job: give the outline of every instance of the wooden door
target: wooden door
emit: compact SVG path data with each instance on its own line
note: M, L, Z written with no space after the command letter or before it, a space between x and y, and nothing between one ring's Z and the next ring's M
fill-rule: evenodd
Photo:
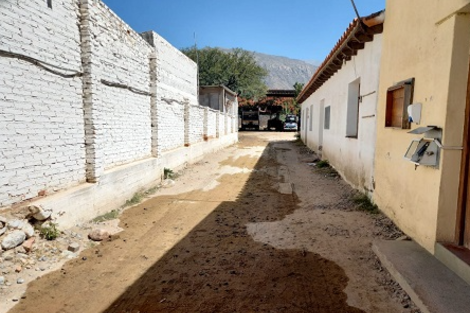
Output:
M458 245L463 246L470 250L470 63L469 65L469 71L467 85L467 93L466 106L465 119L462 160L461 167L461 175L460 180L461 180L459 200L459 209L457 219L457 227L456 240Z
M470 197L467 196L465 209L462 217L463 225L461 244L462 245L468 249L470 249ZM470 190L469 188L470 184L467 184L467 194L468 196Z

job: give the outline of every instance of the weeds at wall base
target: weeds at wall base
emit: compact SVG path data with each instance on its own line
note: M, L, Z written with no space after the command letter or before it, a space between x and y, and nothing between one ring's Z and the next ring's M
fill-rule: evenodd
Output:
M131 199L126 200L125 204L121 207L123 208L127 208L126 207L132 206L139 203L143 200L144 196L144 193L140 192L135 192Z
M145 198L150 196L156 193L156 192L159 188L159 186L157 185L145 191L135 192L131 199L126 200L126 202L121 206L121 210L118 209L115 209L108 212L102 215L98 216L92 220L93 222L97 223L106 221L111 220L118 218L120 214L122 209L135 205L143 201L144 199Z
M352 198L353 203L355 204L357 209L371 214L379 214L380 212L378 206L371 201L368 196L362 193L356 193Z
M124 203L121 207L121 209L138 204L138 203L142 202L145 197L148 197L154 194L159 188L159 186L155 186L145 191L135 192L131 199L126 200L125 205Z
M106 221L111 220L118 218L120 211L118 210L111 210L111 211L97 217L92 220L93 222L97 223Z
M330 167L329 161L327 160L320 160L316 165L317 168L326 168Z
M164 179L170 179L174 178L175 173L173 172L174 171L168 168L164 168Z
M316 163L314 163L315 165L315 171L325 176L325 177L338 178L340 177L339 173L331 166L330 165L328 160L321 160Z
M149 196L154 194L159 188L158 186L155 186L151 188L144 192L144 196Z

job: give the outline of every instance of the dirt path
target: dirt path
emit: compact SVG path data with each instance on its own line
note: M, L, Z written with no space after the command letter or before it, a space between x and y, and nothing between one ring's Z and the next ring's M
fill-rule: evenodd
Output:
M370 248L373 237L390 235L387 220L352 210L351 190L344 182L328 172L315 170L307 164L313 157L296 144L292 133L241 133L239 145L210 156L204 161L189 167L173 186L158 190L155 197L125 211L121 218L122 232L111 240L83 252L79 257L65 264L60 271L53 272L30 283L25 297L9 312L68 312L72 313L123 312L401 312L416 312L409 300L380 268ZM294 194L282 193L285 189L292 182Z

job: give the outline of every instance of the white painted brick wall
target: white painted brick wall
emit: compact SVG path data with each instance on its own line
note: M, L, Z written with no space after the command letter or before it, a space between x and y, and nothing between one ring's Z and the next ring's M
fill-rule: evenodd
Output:
M156 33L151 32L140 36L98 0L67 0L53 1L53 9L48 8L45 0L0 0L0 49L32 57L63 68L64 74L83 73L82 77L64 78L18 58L0 57L0 208L36 197L43 189L50 192L70 187L85 181L95 182L109 169L185 146L185 132L188 143L193 144L203 140L203 135L214 136L225 133L226 119L220 112L209 110L205 118L205 108L197 106L197 65ZM148 93L138 94L126 89L105 85L103 80L124 85ZM187 122L185 128L185 106L187 102Z
M184 146L185 142L184 137L184 103L188 102L193 104L197 103L197 67L195 63L181 52L169 43L162 37L154 32L146 32L141 35L155 48L157 63L156 95L157 115L157 122L158 132L157 145L158 153L160 153Z
M203 141L204 129L204 107L197 105L190 105L189 112L189 144L194 144Z
M94 115L95 128L98 132L97 141L102 152L104 169L109 169L115 166L128 163L151 156L150 96L137 94L125 89L105 85L100 80L123 84L149 93L150 79L149 57L152 51L150 45L100 1L96 0L90 0L91 32L94 39L92 47L92 61L94 65L92 69L93 83L93 106L97 111Z
M5 50L20 53L46 61L55 65L61 66L75 70L80 70L81 59L79 46L80 42L79 31L77 25L77 21L78 5L76 0L63 0L51 9L47 7L46 1L42 0L30 0L26 1L10 0L2 0L0 3L0 47Z
M220 112L219 119L219 125L218 132L219 137L225 136L226 134L226 130L225 126L226 122L226 117L224 113L222 112Z
M173 101L163 102L158 103L157 107L158 113L157 119L158 121L157 128L158 126L158 149L160 153L184 146L184 103Z
M64 78L46 71L28 62L13 58L0 57L0 206L5 206L38 196L39 191L51 191L76 185L85 180L85 162L84 131L81 95L81 78ZM72 0L64 0L52 9L48 8L46 2L41 0L22 1L10 0L1 0L0 5L0 49L32 57L48 63L70 69L64 73L80 72L81 68L79 31L77 25L78 4Z
M217 135L217 111L215 110L209 109L208 114L208 120L207 133L206 135L210 138L215 138Z

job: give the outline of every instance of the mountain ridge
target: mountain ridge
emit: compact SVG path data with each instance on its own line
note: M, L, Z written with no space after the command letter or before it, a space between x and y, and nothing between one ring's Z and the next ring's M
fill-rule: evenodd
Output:
M308 82L315 72L318 67L308 62L302 60L294 59L282 56L271 55L253 51L248 51L252 53L257 64L267 70L268 74L264 80L269 89L294 89L293 85L297 82L304 84ZM231 51L232 49L219 48L222 50L227 51Z

